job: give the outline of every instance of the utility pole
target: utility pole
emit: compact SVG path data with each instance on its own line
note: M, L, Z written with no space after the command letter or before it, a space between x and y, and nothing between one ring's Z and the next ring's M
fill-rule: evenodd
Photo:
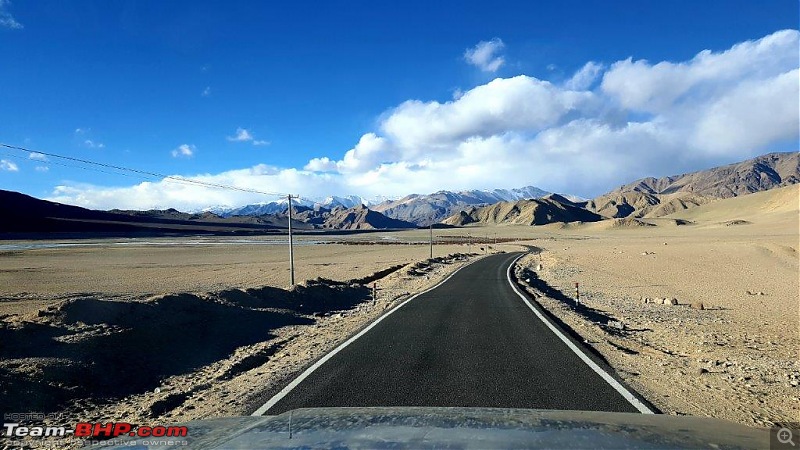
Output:
M295 284L294 268L293 247L292 222L292 199L297 197L290 194L287 195L288 205L288 223L289 245L290 274L290 285L293 287Z
M429 227L430 233L429 237L430 249L430 259L433 259L433 240L432 225L431 223Z

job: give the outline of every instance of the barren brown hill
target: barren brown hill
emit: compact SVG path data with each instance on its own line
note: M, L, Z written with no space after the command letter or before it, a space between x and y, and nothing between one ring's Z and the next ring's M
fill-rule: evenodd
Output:
M678 211L695 207L712 201L716 198L693 194L689 192L679 192L665 195L653 194L637 191L627 191L613 195L607 194L585 203L585 208L608 218L615 218L634 217L638 218L647 217L660 217Z
M406 221L389 218L362 205L350 209L338 208L333 209L324 219L321 227L327 229L358 230L387 229L397 229L416 228L416 225Z
M791 185L743 196L719 200L690 210L679 211L666 216L670 218L688 220L695 222L730 226L752 223L779 224L791 222L797 223L800 218L800 185ZM792 228L797 231L797 225Z
M446 219L441 223L460 226L476 223L485 224L543 225L558 222L590 222L602 220L601 216L585 209L574 206L570 203L564 203L550 199L536 199L532 200L523 200L515 202L501 202L478 208L473 207L453 215Z
M584 207L606 217L618 218L627 217L659 217L708 203L716 199L729 198L800 183L800 154L796 152L771 153L742 162L691 173L661 178L644 178L623 186L587 202Z

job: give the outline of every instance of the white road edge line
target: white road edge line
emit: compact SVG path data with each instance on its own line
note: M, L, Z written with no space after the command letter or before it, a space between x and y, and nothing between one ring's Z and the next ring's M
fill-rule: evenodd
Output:
M388 316L419 296L429 292L439 287L451 278L462 269L483 258L479 258L459 268L443 280L432 287L422 292L416 294L387 312L363 329L357 334L346 341L324 356L320 359L291 382L264 404L251 414L251 416L262 416L270 409L281 400L306 378L335 355L346 347L365 334Z
M511 269L525 254L516 258L509 266L507 272L507 279L512 288L515 292L547 327L552 331L583 361L626 399L630 403L643 414L655 414L655 413L608 373L598 365L582 351L566 336L532 305L516 286L511 277Z

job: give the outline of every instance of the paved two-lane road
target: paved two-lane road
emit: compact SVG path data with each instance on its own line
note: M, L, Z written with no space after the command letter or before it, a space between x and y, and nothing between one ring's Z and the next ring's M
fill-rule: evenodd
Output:
M323 364L266 411L269 415L303 407L412 406L494 407L638 412L636 408L591 368L539 319L514 291L507 280L507 270L519 253L492 255L463 268L443 284L405 304Z

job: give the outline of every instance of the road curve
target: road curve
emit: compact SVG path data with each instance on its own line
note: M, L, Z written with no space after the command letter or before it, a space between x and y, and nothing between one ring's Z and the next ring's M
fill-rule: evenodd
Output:
M293 409L307 407L428 406L520 408L638 412L636 408L593 370L536 316L511 287L507 278L507 269L521 253L491 255L465 267L438 287L411 300L326 361L267 410L265 414L277 414Z

